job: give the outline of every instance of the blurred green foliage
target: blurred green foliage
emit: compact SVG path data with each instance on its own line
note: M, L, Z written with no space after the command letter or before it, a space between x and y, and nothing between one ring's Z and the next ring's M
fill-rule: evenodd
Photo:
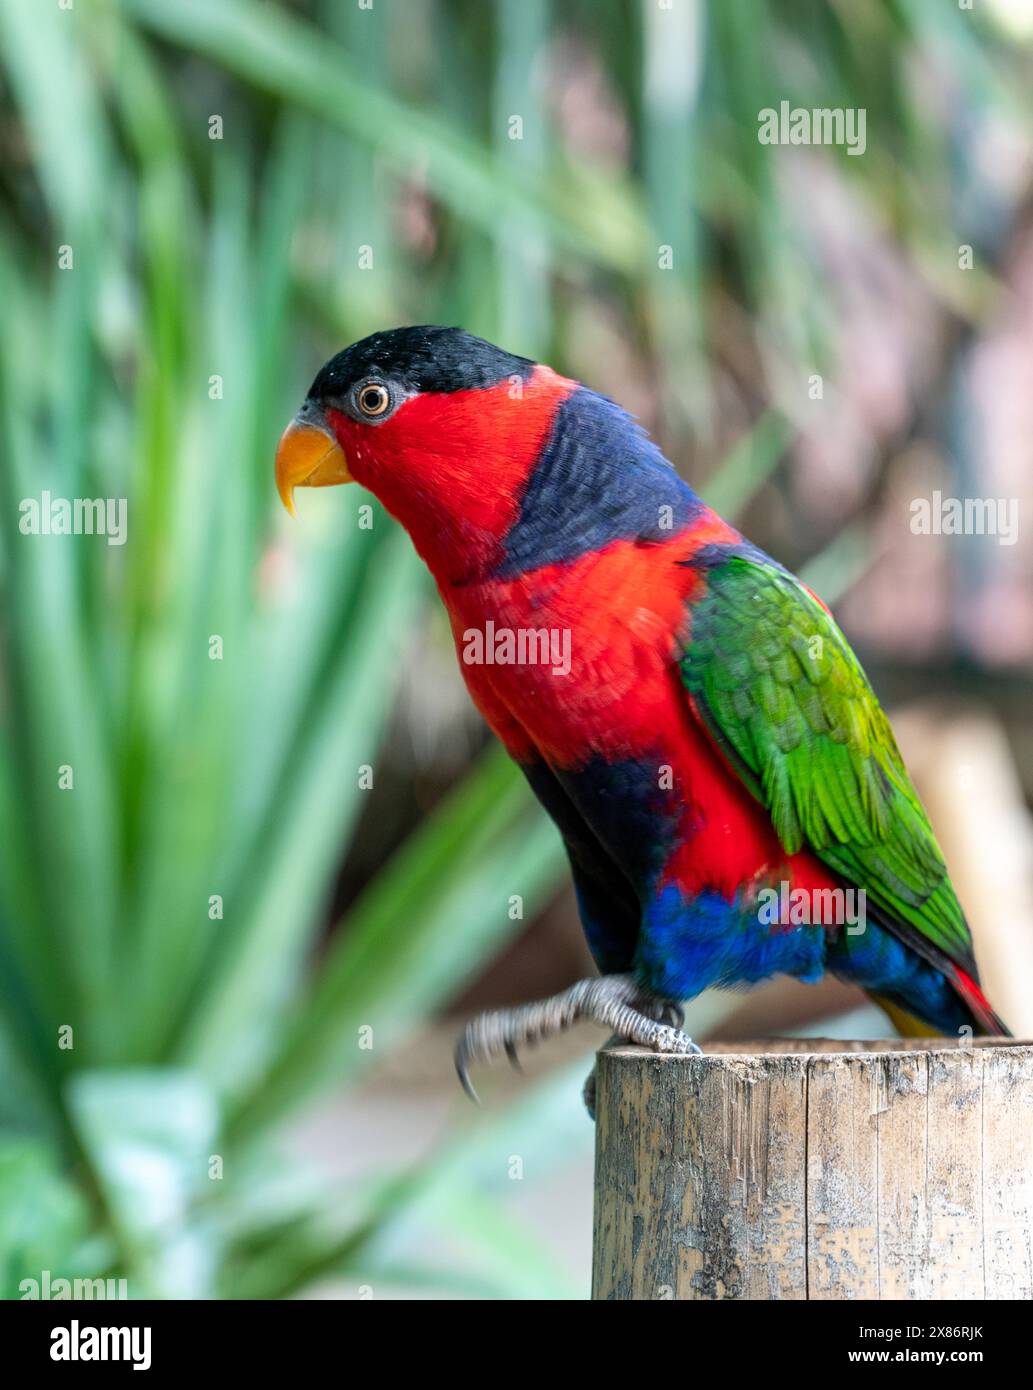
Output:
M722 296L732 294L794 361L820 359L827 324L807 270L805 244L756 140L757 109L782 99L868 107L870 159L835 158L839 177L857 184L934 281L953 247L933 232L949 213L948 149L924 115L905 69L913 45L944 44L977 100L1015 101L981 21L923 3L733 0L677 7L528 0L281 4L231 0L76 0L74 7L0 0L4 131L0 365L0 1040L0 1275L8 1297L38 1272L127 1274L134 1294L280 1296L329 1273L513 1296L570 1294L569 1280L511 1215L497 1183L498 1152L536 1142L544 1165L590 1137L570 1075L530 1093L515 1113L473 1127L426 1165L331 1192L282 1165L280 1127L293 1108L360 1074L359 1027L372 1026L379 1053L399 1042L471 979L509 933L508 893L541 906L562 877L561 847L516 773L495 750L480 759L360 894L323 954L318 949L335 874L364 805L355 770L375 760L428 588L407 541L379 511L372 531L357 531L353 490L322 496L299 527L276 515L270 463L277 436L319 362L346 341L400 321L453 321L562 368L570 358L583 304L614 304L659 383L671 438L716 430L708 386ZM562 68L565 44L587 48L605 72L616 134L582 146L542 111L545 57ZM47 489L58 497L128 497L129 543L22 536L19 503ZM791 433L776 404L757 415L709 486L713 499L734 512L776 467ZM448 1270L418 1259L390 1233L406 1222L447 1232L464 1250ZM844 585L857 562L857 539L823 571L826 593ZM657 270L658 245L677 247L673 277ZM514 111L525 111L525 139L507 138ZM374 272L359 269L359 247L373 248Z

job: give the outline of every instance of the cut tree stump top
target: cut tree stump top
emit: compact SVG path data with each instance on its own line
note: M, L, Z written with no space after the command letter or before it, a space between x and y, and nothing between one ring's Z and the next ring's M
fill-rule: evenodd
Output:
M752 1043L709 1043L703 1056L658 1055L632 1046L599 1052L598 1069L593 1297L603 1299L1028 1299L1033 1297L1033 1044L1009 1040L898 1039L874 1042L791 1039Z

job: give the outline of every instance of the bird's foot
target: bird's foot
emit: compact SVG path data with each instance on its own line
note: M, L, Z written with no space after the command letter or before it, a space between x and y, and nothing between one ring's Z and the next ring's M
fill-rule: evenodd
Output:
M666 1024L678 1031L682 1030L684 1022L684 1010L678 1001L661 1001L653 999L652 1003L659 1016L659 1022ZM596 1106L598 1063L594 1060L591 1070L586 1079L582 1089L582 1100L589 1117L594 1121L596 1117ZM628 1041L619 1034L612 1034L598 1051L607 1051ZM689 1037L689 1047L681 1050L700 1055L702 1049Z
M581 981L561 993L537 1003L481 1014L468 1024L456 1048L455 1058L458 1077L471 1099L478 1099L468 1076L473 1061L492 1062L504 1053L516 1064L518 1048L548 1038L583 1020L590 1020L610 1029L617 1040L636 1043L664 1053L689 1053L701 1050L680 1028L683 1017L679 1006L646 993L631 975L611 975Z

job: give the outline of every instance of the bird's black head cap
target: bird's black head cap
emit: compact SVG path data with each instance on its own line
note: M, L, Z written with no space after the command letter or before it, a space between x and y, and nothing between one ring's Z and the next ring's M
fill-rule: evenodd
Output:
M509 353L458 328L427 325L398 328L372 334L338 353L322 367L309 390L309 398L320 403L345 397L358 382L370 379L396 383L408 392L451 392L489 387L515 375L525 381L535 366L532 361Z

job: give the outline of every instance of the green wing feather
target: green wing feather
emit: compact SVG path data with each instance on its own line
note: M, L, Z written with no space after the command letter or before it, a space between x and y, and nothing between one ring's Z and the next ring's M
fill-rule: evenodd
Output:
M972 941L933 832L903 763L890 726L859 663L832 617L797 579L768 561L735 555L703 571L707 591L692 605L690 639L679 666L697 713L755 796L767 807L783 847L789 855L807 847L847 882L865 889L869 900L894 925L914 928L931 947L971 969Z

